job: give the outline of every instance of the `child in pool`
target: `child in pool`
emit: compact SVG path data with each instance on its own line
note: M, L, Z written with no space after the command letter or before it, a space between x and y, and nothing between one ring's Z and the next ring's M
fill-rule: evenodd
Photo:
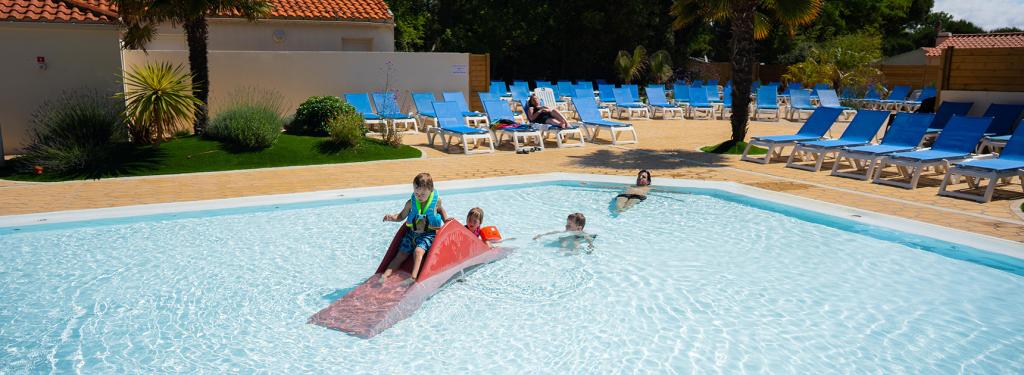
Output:
M381 283L392 274L393 270L401 266L411 253L414 254L414 263L410 279L411 283L416 281L424 255L429 251L438 229L446 222L451 220L442 206L440 198L434 189L432 178L429 173L420 173L413 180L414 191L412 197L408 200L400 213L385 215L383 221L398 222L404 221L408 229L400 242L398 255L390 262L380 279Z
M555 234L569 234L559 238L560 247L567 250L576 250L586 241L588 251L593 251L594 247L593 243L595 236L591 234L584 232L586 221L585 216L581 213L573 213L567 217L564 231L553 231L535 236L533 240L537 240L542 237Z
M494 247L493 243L482 235L481 231L481 227L484 216L484 213L482 209L478 207L473 207L467 214L465 227L491 247Z

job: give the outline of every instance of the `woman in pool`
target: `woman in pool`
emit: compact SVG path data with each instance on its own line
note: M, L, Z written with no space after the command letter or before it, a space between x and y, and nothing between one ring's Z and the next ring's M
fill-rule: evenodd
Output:
M640 170L637 176L636 185L628 188L624 193L620 194L616 197L615 207L618 212L622 212L632 207L647 198L647 194L650 190L651 176L650 172L647 170Z

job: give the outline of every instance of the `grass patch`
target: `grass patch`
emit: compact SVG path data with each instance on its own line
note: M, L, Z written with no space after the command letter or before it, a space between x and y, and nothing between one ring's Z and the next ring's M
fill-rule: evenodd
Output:
M410 146L393 148L376 139L364 138L354 147L344 149L334 146L326 137L303 136L282 134L271 148L255 151L249 151L232 148L215 141L193 136L175 139L164 143L157 147L131 147L124 150L116 165L106 166L101 173L86 175L60 175L49 173L37 174L19 173L12 169L12 160L0 173L0 178L25 181L58 181L113 177L156 175L234 170L275 167L343 163L420 157L420 151Z
M729 140L716 145L702 147L700 150L704 152L719 154L742 155L747 146L747 142L736 142ZM764 155L767 151L767 149L755 146L750 149L749 155Z

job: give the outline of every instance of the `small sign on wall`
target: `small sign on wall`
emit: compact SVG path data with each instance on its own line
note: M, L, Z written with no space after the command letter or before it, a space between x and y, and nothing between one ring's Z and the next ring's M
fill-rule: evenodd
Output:
M454 75L466 75L468 71L468 65L464 64L453 64L451 67L451 74Z

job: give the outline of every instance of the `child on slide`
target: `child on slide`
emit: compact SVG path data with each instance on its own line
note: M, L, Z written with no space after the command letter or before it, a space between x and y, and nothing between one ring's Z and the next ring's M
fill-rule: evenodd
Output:
M559 238L560 246L566 250L577 250L583 242L587 242L587 251L591 253L594 249L594 235L584 232L586 221L585 216L581 213L572 213L567 218L564 231L554 231L537 235L532 239L537 240L545 236L557 234L569 234Z
M380 282L384 282L392 273L396 269L401 266L411 253L414 257L414 262L410 282L415 282L419 274L421 264L425 254L429 251L438 229L442 227L445 222L451 220L442 206L440 198L434 188L432 178L429 173L420 173L413 180L414 192L400 213L385 215L382 221L399 222L404 221L408 229L401 240L398 253L381 276Z

